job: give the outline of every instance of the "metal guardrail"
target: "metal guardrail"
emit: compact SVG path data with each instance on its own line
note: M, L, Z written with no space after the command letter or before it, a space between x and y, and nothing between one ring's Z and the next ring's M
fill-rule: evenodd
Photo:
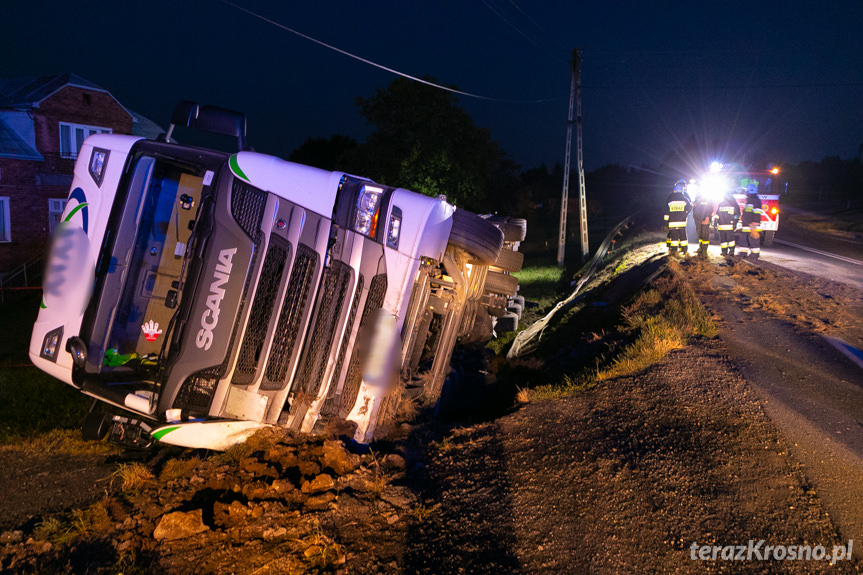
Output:
M614 227L607 235L591 259L585 272L577 283L573 292L564 300L560 302L545 316L524 330L518 333L507 354L507 359L517 358L523 347L541 333L549 323L555 314L569 306L575 299L584 285L588 282L598 268L600 264L617 235L630 224L633 216L628 216Z

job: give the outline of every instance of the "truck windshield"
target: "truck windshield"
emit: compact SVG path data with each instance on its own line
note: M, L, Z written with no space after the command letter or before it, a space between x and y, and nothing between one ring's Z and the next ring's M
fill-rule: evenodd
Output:
M155 367L172 319L178 308L186 262L201 203L204 178L189 167L164 160L143 156L138 159L131 178L123 214L118 223L115 243L105 284L119 289L119 295L115 290L116 308L105 333L103 366L126 366ZM102 297L111 297L106 290Z

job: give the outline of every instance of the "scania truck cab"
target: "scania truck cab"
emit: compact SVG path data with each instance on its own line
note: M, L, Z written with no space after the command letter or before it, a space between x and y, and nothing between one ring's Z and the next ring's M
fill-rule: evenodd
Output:
M42 304L31 338L30 358L37 367L98 400L116 407L114 415L92 412L85 423L85 434L143 448L154 440L195 448L225 449L266 425L282 425L307 432L330 417L356 422L355 439L367 443L404 392L403 371L427 344L433 330L422 319L430 309L440 317L434 335L436 360L421 392L433 400L439 393L456 338L474 325L472 316L483 296L486 272L498 257L504 236L494 225L445 201L344 173L320 170L249 150L244 116L235 112L185 101L177 107L168 131L154 141L121 135L93 135L85 141L78 158L66 208L47 261ZM176 144L171 137L176 126L235 137L239 151L232 153Z

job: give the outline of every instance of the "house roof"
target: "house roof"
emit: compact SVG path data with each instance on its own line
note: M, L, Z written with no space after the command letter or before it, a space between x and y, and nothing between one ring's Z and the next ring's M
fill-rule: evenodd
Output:
M34 129L31 118L27 117L27 111L37 107L43 101L66 86L72 86L107 93L131 116L133 123L132 134L151 139L166 131L157 124L124 106L105 89L75 74L67 72L59 75L16 78L0 78L0 157L36 160L43 160L35 145Z
M10 158L41 161L44 157L36 150L35 139L35 134L32 120L26 112L6 111L0 109L0 158Z
M48 76L39 76L19 78L0 78L0 108L7 108L26 109L38 104L67 85L74 86L104 92L110 95L108 91L74 74L68 72L63 74Z

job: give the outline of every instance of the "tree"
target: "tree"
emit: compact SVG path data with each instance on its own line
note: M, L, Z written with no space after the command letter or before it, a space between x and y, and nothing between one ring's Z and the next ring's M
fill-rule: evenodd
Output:
M488 130L475 126L469 114L458 103L455 94L403 78L397 78L385 88L377 88L372 97L356 99L360 112L375 128L366 142L347 154L345 169L368 176L383 184L403 187L431 196L443 194L459 206L479 211L486 211L487 186L505 154L491 138Z
M337 170L347 152L357 147L357 142L352 138L338 133L328 138L307 138L305 142L291 153L288 158L291 161L308 165L331 171Z

